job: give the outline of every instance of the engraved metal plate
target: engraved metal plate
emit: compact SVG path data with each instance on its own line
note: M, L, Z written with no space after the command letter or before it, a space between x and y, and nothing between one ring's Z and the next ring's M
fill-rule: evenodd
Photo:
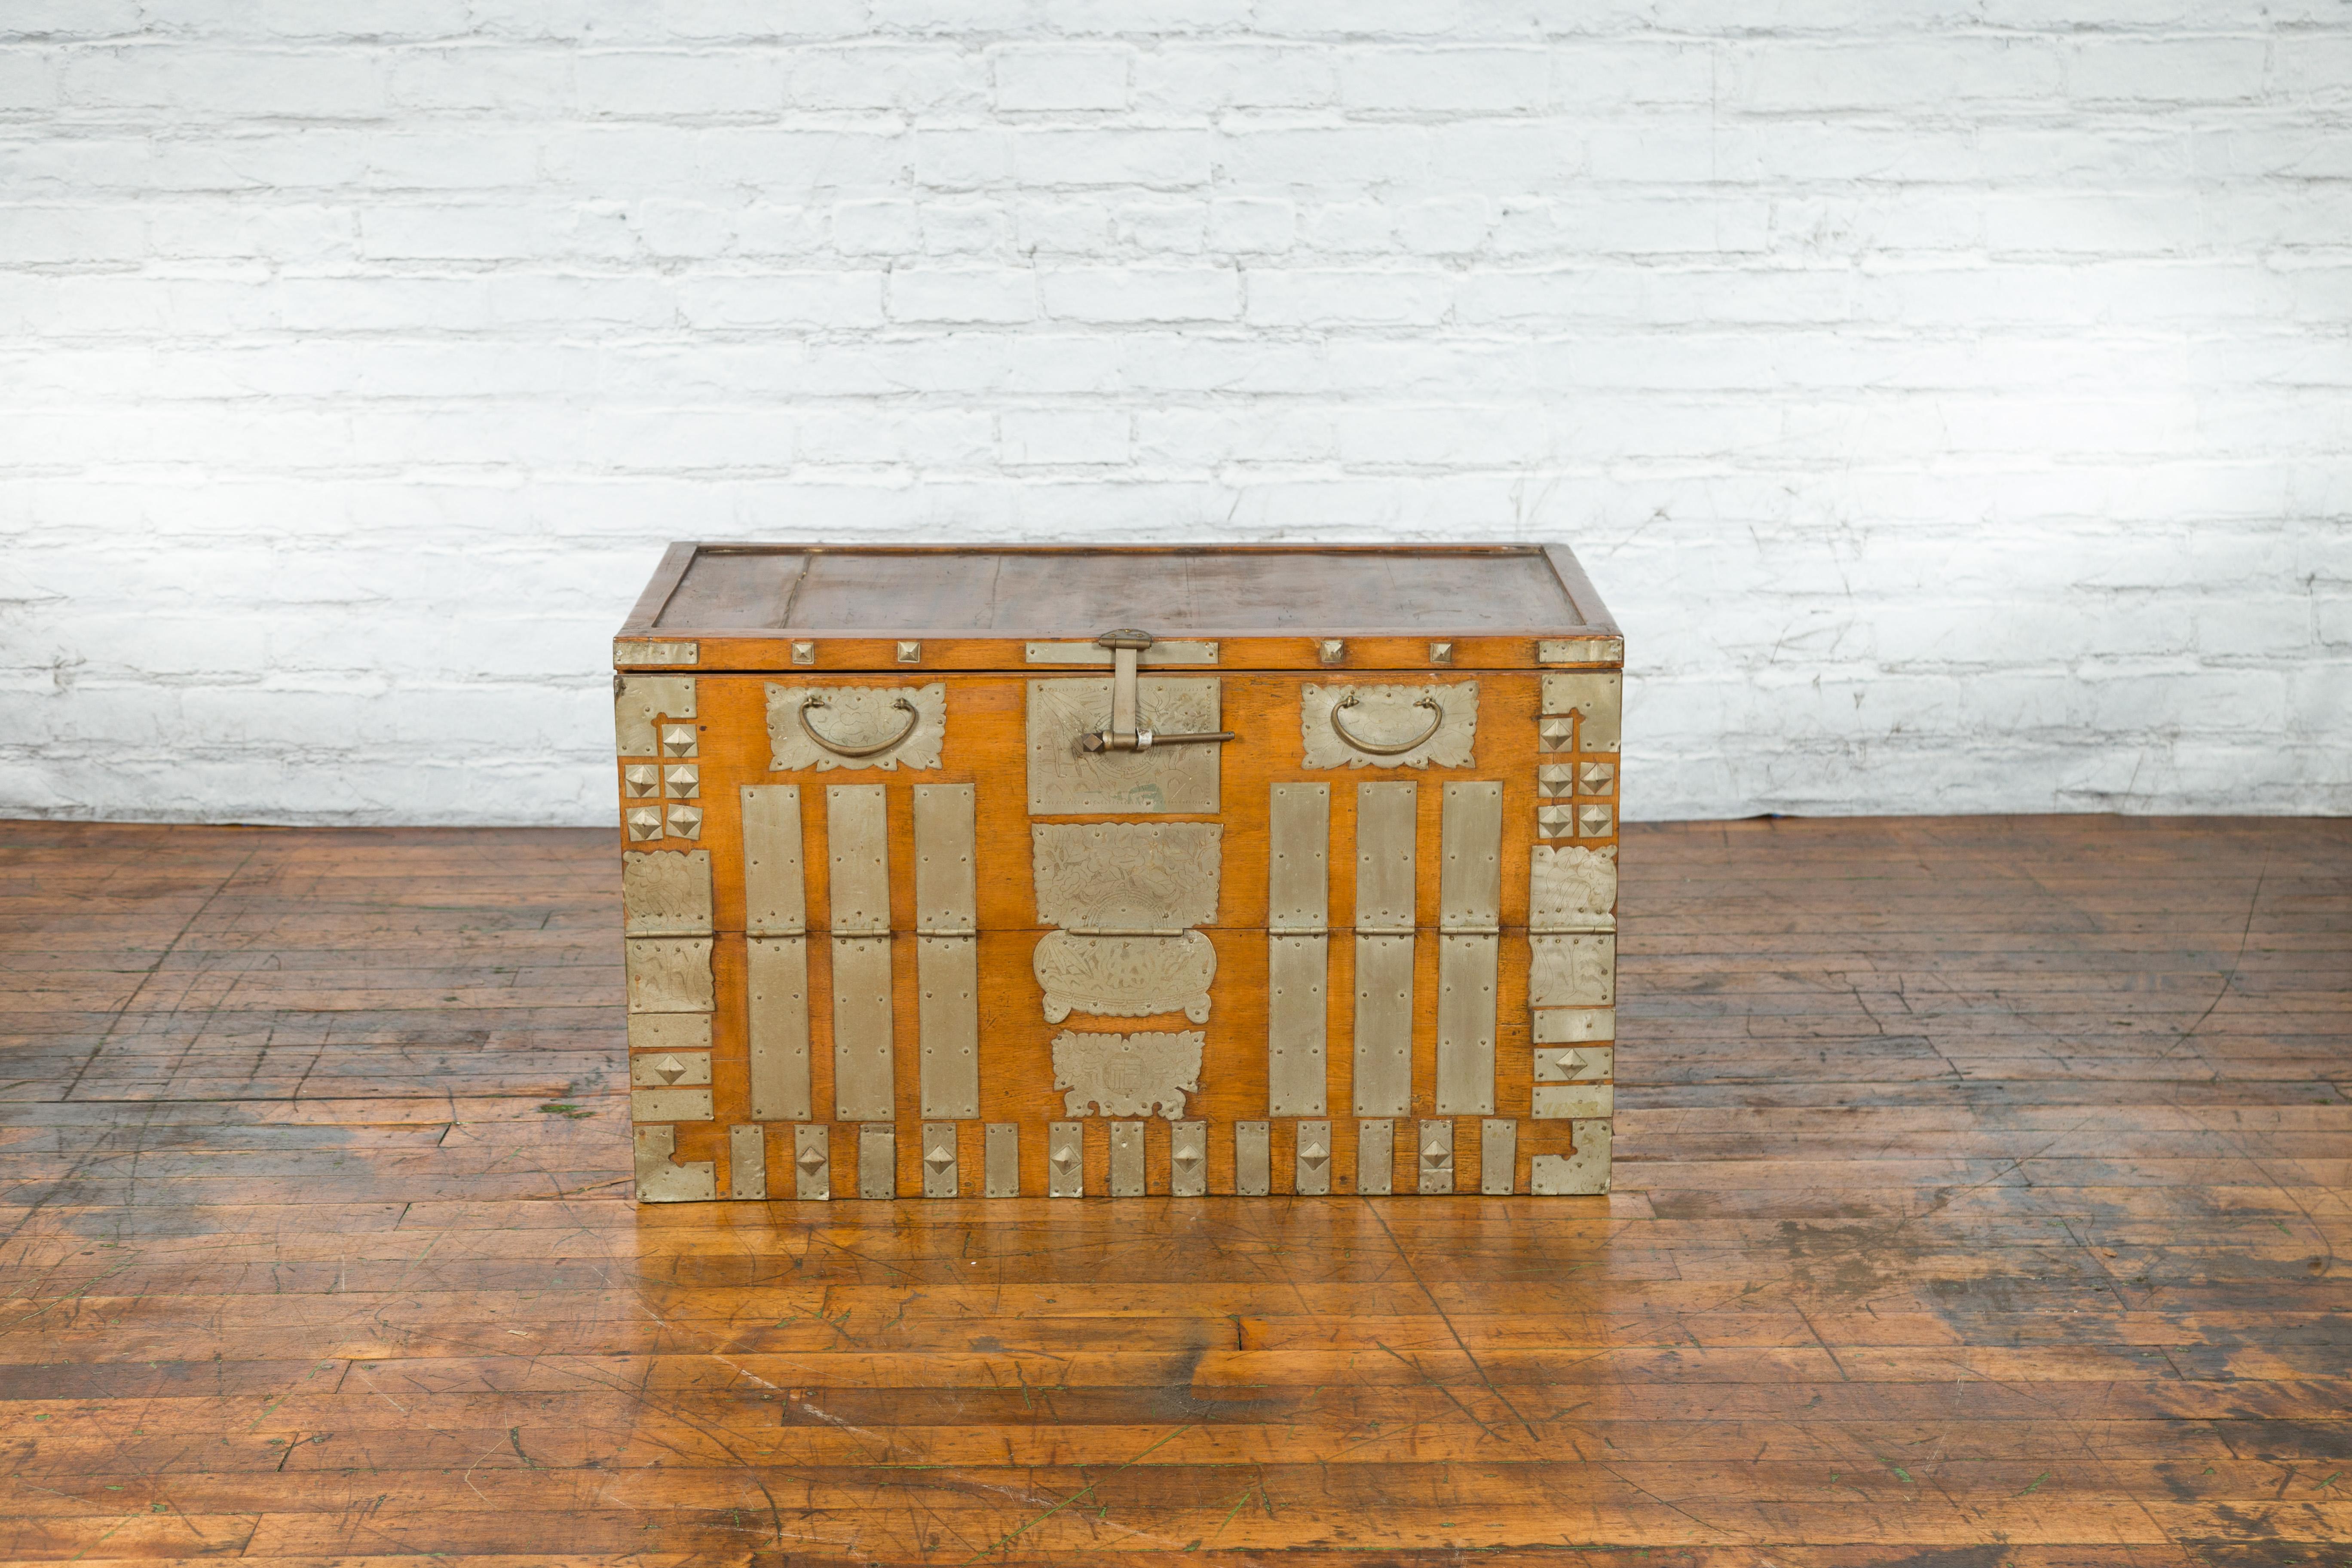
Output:
M708 1121L714 1119L713 1090L709 1087L666 1089L635 1089L631 1091L631 1119L636 1122Z
M1080 746L1081 737L1101 731L1110 714L1112 682L1107 679L1061 679L1027 681L1027 742L1029 810L1032 815L1179 813L1213 815L1220 810L1221 745L1184 745L1129 752L1086 752ZM1221 730L1220 682L1213 678L1160 678L1138 680L1139 710L1142 726L1162 733L1207 733Z
M1537 845L1531 851L1528 930L1538 934L1614 931L1618 875L1614 847L1599 849L1570 846Z
M1032 641L1025 644L1025 660L1030 664L1110 666L1113 662L1113 650L1092 642L1063 642ZM1139 650L1139 663L1143 667L1216 665L1219 645L1213 642L1178 640L1155 642L1149 647Z
M1223 826L1209 823L1033 825L1033 874L1040 922L1070 931L1097 934L1146 933L1173 934L1186 928L1214 923L1219 898Z
M1532 1040L1538 1045L1614 1039L1614 1008L1538 1008L1533 1013Z
M1173 1121L1171 1125L1171 1196L1202 1196L1206 1193L1207 1155L1207 1122L1196 1120Z
M1614 936L1536 935L1529 937L1532 957L1529 979L1529 998L1531 1006L1612 1006L1614 1001L1615 942Z
M1048 1122L1048 1197L1076 1197L1084 1195L1084 1122L1055 1121Z
M1365 783L1358 788L1356 927L1359 932L1409 934L1415 927L1415 838L1417 810L1417 785L1408 783Z
M1417 1160L1419 1191L1423 1194L1448 1194L1454 1191L1454 1126L1450 1121L1422 1121L1418 1125Z
M1357 1157L1356 1192L1365 1195L1390 1195L1392 1191L1394 1121L1384 1119L1370 1119L1359 1121Z
M795 1195L799 1200L824 1200L829 1198L829 1160L830 1129L825 1123L798 1125L793 1128L794 1142Z
M1549 718L1574 712L1580 718L1579 751L1586 752L1613 752L1620 750L1622 679L1620 673L1598 671L1544 675L1541 679L1541 712Z
M711 1020L709 1014L645 1014L627 1017L627 1041L631 1051L709 1052L712 1045Z
M656 718L691 720L697 717L695 678L688 676L623 675L616 678L614 703L617 755L624 757L640 757L662 754L656 733Z
M1613 1111L1613 1087L1607 1084L1570 1084L1537 1082L1532 1089L1532 1117L1540 1120L1580 1120L1610 1118Z
M754 935L795 935L806 931L801 795L798 785L744 785L740 791L746 931Z
M863 1199L888 1199L896 1197L896 1159L895 1129L888 1122L862 1124L858 1131L858 1195Z
M756 1124L736 1124L730 1127L730 1197L739 1200L764 1200L767 1196L766 1148L764 1128Z
M1481 1129L1481 1193L1486 1195L1508 1195L1514 1191L1516 1177L1517 1123L1509 1119L1485 1120Z
M1186 1093L1196 1092L1205 1036L1199 1031L1096 1034L1064 1031L1051 1042L1056 1089L1066 1090L1066 1115L1087 1115L1089 1106L1108 1117L1161 1116L1172 1120L1183 1116Z
M1356 938L1356 996L1353 1068L1354 1087L1353 1108L1357 1116L1402 1116L1410 1110L1414 938L1410 935L1360 935Z
M1572 1155L1536 1155L1532 1162L1530 1191L1546 1195L1599 1194L1610 1191L1612 1124L1604 1120L1572 1123Z
M1019 1129L1017 1123L988 1123L984 1131L984 1195L991 1198L1018 1197L1020 1186L1019 1158Z
M975 845L975 785L962 784L919 784L913 787L914 869L917 932L940 936L973 934L977 929Z
M766 715L772 772L916 768L928 769L940 766L945 731L945 683L917 686L857 687L854 686L794 687L771 684L766 689ZM866 755L855 754L878 745L883 749Z
M625 941L629 1011L635 1013L709 1013L714 1009L714 990L711 962L713 939L633 937Z
M753 937L747 940L750 1110L757 1121L799 1121L811 1117L811 1039L806 938L799 936Z
M1321 1195L1329 1194L1332 1156L1331 1124L1327 1121L1300 1121L1296 1127L1294 1192L1306 1195Z
M1446 931L1491 933L1498 931L1501 878L1502 785L1496 781L1448 782L1443 792L1441 814L1440 923Z
M1590 1083L1604 1081L1613 1077L1613 1048L1608 1046L1538 1047L1533 1053L1534 1081L1538 1085L1546 1083Z
M1327 1002L1328 938L1322 935L1276 934L1270 937L1267 990L1268 1028L1268 1110L1273 1116L1322 1115L1327 1108Z
M630 1060L630 1081L633 1088L661 1089L712 1084L711 1058L709 1050L678 1052L670 1051L633 1056Z
M1489 935L1444 934L1440 937L1437 1018L1436 1109L1441 1115L1492 1115L1495 1110L1495 1060L1497 1007L1496 994L1499 938Z
M1105 1016L1145 1016L1181 1010L1195 1024L1208 1021L1216 958L1212 940L1197 931L1171 936L1091 936L1055 931L1043 936L1034 952L1033 970L1043 993L1045 1020L1059 1023L1074 1011Z
M1138 1197L1145 1195L1145 1123L1139 1121L1114 1121L1109 1124L1110 1190L1113 1197Z
M1310 769L1353 767L1470 767L1478 702L1476 681L1425 685L1323 686L1308 682L1301 689L1301 725L1304 767ZM1399 752L1381 749L1403 744L1426 732L1428 737Z
M826 788L827 834L830 870L830 928L835 935L874 934L890 931L887 809L883 785L831 785Z
M707 850L624 852L623 898L625 932L633 936L672 934L685 935L708 934L713 930L710 851Z
M698 644L691 641L681 642L616 639L612 649L614 664L646 664L665 666L690 666L698 662Z
M953 1198L959 1194L958 1129L953 1122L929 1122L922 1127L922 1163L925 1197L932 1198Z
M1319 933L1328 930L1328 847L1329 833L1329 786L1326 784L1290 783L1270 785L1268 820L1268 931Z
M1234 1192L1242 1195L1266 1195L1270 1190L1270 1123L1263 1121L1246 1121L1234 1123Z
M975 938L927 936L917 938L919 1072L921 1115L937 1118L977 1118L979 1114L979 1039L977 943Z
M886 1120L894 1115L893 1028L890 942L887 937L836 937L832 940L835 1118L842 1121Z
M1538 646L1538 662L1542 664L1622 663L1623 657L1623 641L1618 637L1581 638L1539 640Z
M636 1196L640 1202L677 1202L715 1201L717 1195L715 1162L675 1163L676 1129L667 1125L636 1128L634 1131L634 1165Z

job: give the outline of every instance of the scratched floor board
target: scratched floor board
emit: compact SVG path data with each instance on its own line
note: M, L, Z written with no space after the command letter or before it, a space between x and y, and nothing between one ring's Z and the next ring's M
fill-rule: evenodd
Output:
M636 1210L627 1202L612 837L597 833L0 826L0 1558L100 1563L231 1554L279 1565L431 1560L446 1567L1019 1561L1342 1565L1663 1561L1678 1567L2263 1568L2341 1558L2352 1508L2352 824L2006 818L1703 824L1629 830L1624 853L1617 1192L1608 1200L719 1205Z

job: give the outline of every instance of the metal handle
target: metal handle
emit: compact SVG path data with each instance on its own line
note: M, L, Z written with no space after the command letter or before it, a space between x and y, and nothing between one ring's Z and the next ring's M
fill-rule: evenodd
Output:
M1236 738L1231 731L1160 735L1140 724L1138 671L1140 654L1157 640L1150 633L1132 628L1121 628L1101 634L1095 641L1113 653L1113 697L1111 721L1103 731L1080 737L1080 747L1088 753L1108 751L1142 752L1157 746L1204 743L1225 743Z
M1444 721L1444 711L1434 696L1425 696L1416 700L1412 706L1431 710L1431 720L1419 734L1400 744L1380 744L1361 738L1349 730L1341 717L1341 710L1360 705L1359 695L1351 691L1332 708L1328 720L1336 733L1349 746L1365 753L1383 756L1402 754L1422 746L1435 735Z
M897 747L911 736L920 721L920 714L913 703L902 697L895 700L891 706L907 713L906 722L897 734L877 744L862 747L848 746L826 738L809 722L808 709L830 707L829 702L822 697L812 695L803 700L797 712L798 722L805 734L821 747L840 756L856 759L874 756Z

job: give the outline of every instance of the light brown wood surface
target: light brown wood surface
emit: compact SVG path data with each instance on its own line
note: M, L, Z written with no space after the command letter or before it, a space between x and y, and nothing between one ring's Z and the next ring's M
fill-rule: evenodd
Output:
M1809 1565L2262 1565L2340 1563L2351 1540L2352 825L2083 818L1747 823L1629 831L1622 921L1617 1192L1606 1200L1359 1198L633 1206L628 1174L614 845L606 833L289 831L0 824L0 1152L7 1233L0 1249L0 1559L96 1563L179 1558L474 1564L1077 1561L1324 1564L1505 1561Z

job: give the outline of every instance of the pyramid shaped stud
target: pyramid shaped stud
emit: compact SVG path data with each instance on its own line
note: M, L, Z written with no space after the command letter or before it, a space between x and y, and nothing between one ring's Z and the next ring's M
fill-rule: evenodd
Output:
M800 1168L812 1173L827 1163L826 1155L814 1147L806 1147L797 1155L796 1163Z
M1441 1169L1450 1163L1451 1152L1445 1143L1437 1140L1433 1140L1422 1149L1423 1164L1430 1170Z
M669 765L664 769L664 793L672 799L695 799L698 794L698 766L691 763Z
M1538 805L1537 837L1546 839L1568 838L1573 836L1572 822L1574 812L1570 805Z
M1308 1143L1298 1151L1298 1157L1305 1163L1312 1167L1319 1167L1328 1160L1329 1152L1328 1149L1320 1141Z
M1573 768L1569 764L1544 764L1538 767L1538 796L1544 799L1558 799L1571 794Z
M702 808L684 805L672 805L667 814L670 835L674 837L691 839L698 839L703 817Z
M662 837L663 818L659 808L636 808L625 813L625 820L629 839L634 842L656 840Z
M956 1163L956 1152L943 1143L936 1143L926 1152L925 1163L935 1173L943 1173Z
M1201 1155L1192 1150L1188 1149L1171 1155L1172 1161L1180 1168L1189 1170L1200 1163Z
M694 725L667 725L661 726L660 747L664 756L681 757L695 755L697 748L697 731Z
M631 764L624 768L623 781L625 796L631 798L642 798L654 795L656 792L660 770L653 764Z
M651 1070L663 1079L666 1083L675 1084L688 1070L688 1066L674 1055L667 1055L651 1065Z
M1588 805L1578 809L1580 836L1590 837L1605 837L1612 831L1613 824L1613 812L1612 807L1605 805Z
M1078 1156L1076 1151L1066 1146L1055 1151L1052 1161L1055 1167L1066 1172L1076 1165Z
M1571 718L1566 716L1539 718L1538 722L1539 751L1560 752L1570 748L1573 726Z
M1580 766L1580 792L1588 795L1607 794L1613 784L1614 767L1612 763L1585 763Z

